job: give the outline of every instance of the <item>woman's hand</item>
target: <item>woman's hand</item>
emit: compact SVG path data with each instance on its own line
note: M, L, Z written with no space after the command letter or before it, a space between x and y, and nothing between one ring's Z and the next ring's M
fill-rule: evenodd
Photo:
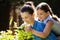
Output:
M30 32L32 31L32 28L29 26L28 26L24 28L25 31Z

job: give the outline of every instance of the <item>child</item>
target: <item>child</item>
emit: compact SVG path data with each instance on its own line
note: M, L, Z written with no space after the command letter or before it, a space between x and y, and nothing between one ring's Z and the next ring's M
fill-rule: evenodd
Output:
M34 40L57 40L57 39L53 33L51 32L51 28L53 24L51 21L48 23L51 23L51 26L47 27L44 26L46 25L42 22L39 22L35 20L34 19L34 12L33 8L30 7L30 6L26 6L22 8L21 11L21 16L24 22L28 23L26 24L31 24L31 26L26 26L25 31L30 32L33 34L34 38ZM50 29L47 29L48 28Z
M56 15L55 17L50 7L47 3L41 2L43 3L41 3L36 7L37 11L38 20L39 20L45 23L47 27L48 25L48 27L52 25L48 23L50 22L48 21L51 21L51 23L54 23L52 30L59 35L60 35L60 23L57 21L59 21ZM53 20L53 18L54 18L54 19Z

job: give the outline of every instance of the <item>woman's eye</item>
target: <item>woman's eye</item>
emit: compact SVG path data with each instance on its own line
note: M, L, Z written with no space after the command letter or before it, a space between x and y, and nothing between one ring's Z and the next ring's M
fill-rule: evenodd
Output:
M24 17L27 18L29 17Z

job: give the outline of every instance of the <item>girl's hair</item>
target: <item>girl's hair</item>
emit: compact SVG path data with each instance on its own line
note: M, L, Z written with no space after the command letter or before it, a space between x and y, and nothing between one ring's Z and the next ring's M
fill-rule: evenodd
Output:
M51 17L53 13L50 7L47 3L43 2L41 3L38 5L37 5L36 9L39 10L37 9L45 10L43 11L48 12L49 11L51 15Z
M57 21L57 18L53 17L54 14L53 13L51 8L47 3L43 2L41 3L38 5L37 5L36 9L39 10L37 9L45 10L43 11L48 12L49 11L51 16L52 16L53 19Z
M22 6L21 12L30 12L28 13L32 15L34 12L33 8L29 6L24 6L23 8Z

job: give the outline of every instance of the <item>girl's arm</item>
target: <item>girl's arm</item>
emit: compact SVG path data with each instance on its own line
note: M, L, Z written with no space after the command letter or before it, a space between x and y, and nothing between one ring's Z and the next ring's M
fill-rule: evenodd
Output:
M45 28L44 28L43 32L39 32L33 29L32 30L32 34L33 34L42 38L46 38L49 34L51 31L53 24L53 22L52 21L48 21Z

